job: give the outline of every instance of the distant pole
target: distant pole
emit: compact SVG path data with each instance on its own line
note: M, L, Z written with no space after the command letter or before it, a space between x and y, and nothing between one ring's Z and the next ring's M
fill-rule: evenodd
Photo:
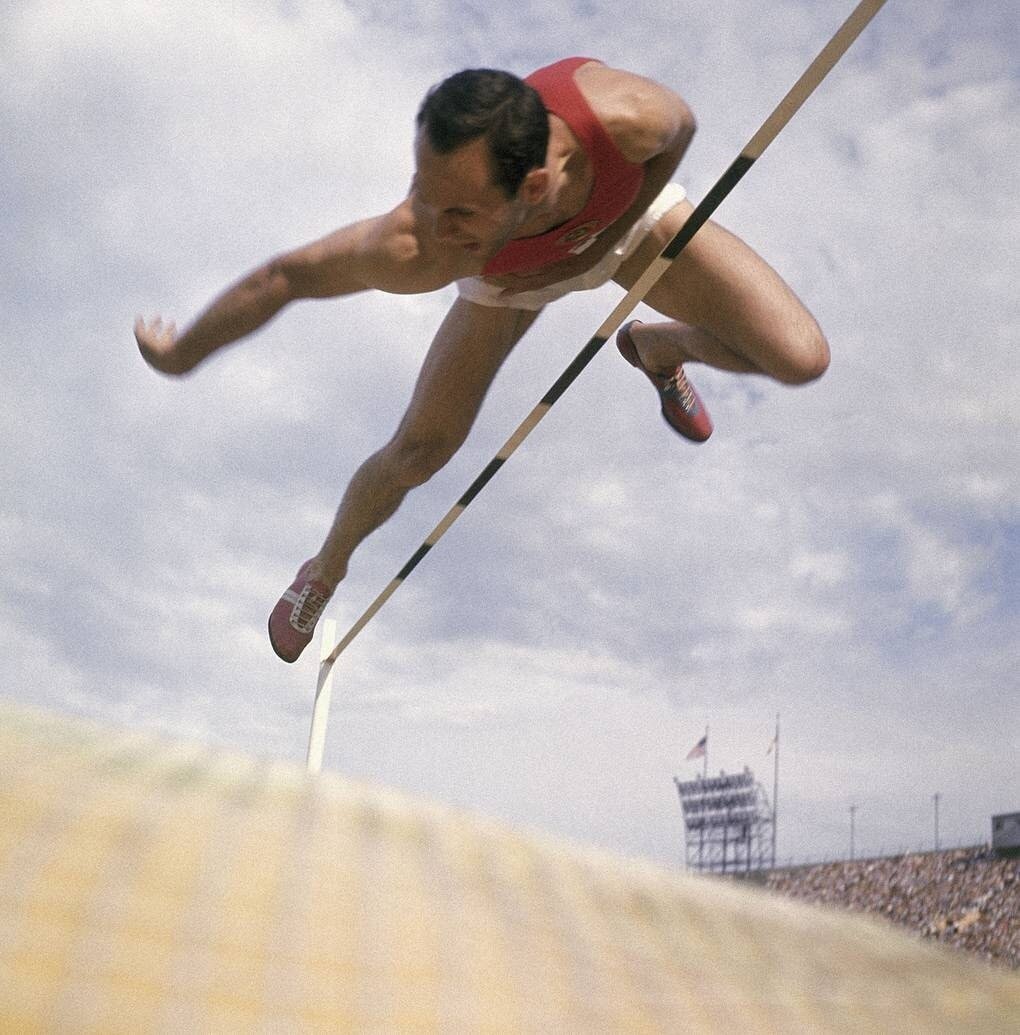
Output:
M708 740L709 726L706 725L704 738L703 768L702 779L707 781L708 755ZM704 822L700 830L699 843L699 871L702 871L704 866L703 858L704 854Z
M773 796L771 859L771 866L775 869L776 862L777 834L778 792L780 717L777 712L776 721L776 728L774 742L774 773Z
M940 848L939 821L939 813L940 793L933 794L934 808L934 848L937 853Z
M855 857L855 814L857 807L855 803L849 806L850 820L850 861L853 861Z

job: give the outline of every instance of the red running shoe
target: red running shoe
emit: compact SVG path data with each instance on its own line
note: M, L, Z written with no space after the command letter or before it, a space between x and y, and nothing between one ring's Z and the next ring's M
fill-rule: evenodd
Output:
M686 377L682 365L677 367L673 375L669 378L650 372L642 363L629 331L638 321L632 321L619 328L616 341L619 351L627 361L645 374L659 392L662 416L677 433L694 442L703 442L709 438L713 429L712 422L700 398Z
M270 642L276 654L283 660L289 663L295 662L311 639L315 626L332 594L326 585L316 580L308 580L304 575L312 562L308 560L302 565L294 582L282 596L270 615L268 625Z

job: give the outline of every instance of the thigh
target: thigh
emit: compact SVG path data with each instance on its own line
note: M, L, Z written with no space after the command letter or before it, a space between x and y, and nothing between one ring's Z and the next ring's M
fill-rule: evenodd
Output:
M647 295L644 302L664 316L705 329L740 355L745 355L765 372L785 366L788 352L816 339L821 334L812 316L779 274L743 241L710 219L696 234ZM674 236L693 209L686 200L676 206L660 220L638 250L621 267L615 280L625 287L630 288L662 248Z
M449 311L434 338L420 371L408 409L401 423L398 435L419 442L441 442L455 448L466 438L488 390L506 357L538 316L540 312L480 305L458 298Z

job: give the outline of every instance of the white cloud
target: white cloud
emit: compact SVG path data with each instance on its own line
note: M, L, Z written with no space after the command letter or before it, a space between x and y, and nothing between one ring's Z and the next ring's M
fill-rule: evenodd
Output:
M791 574L796 578L806 580L812 587L831 588L840 585L845 582L847 576L848 560L844 554L832 552L805 552L797 553L792 559Z

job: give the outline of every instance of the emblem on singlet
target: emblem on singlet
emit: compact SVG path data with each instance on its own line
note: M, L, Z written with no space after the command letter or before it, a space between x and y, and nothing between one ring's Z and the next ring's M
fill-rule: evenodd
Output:
M573 228L557 240L556 244L560 246L567 246L571 254L578 254L582 252L594 242L603 226L601 220L592 219Z

